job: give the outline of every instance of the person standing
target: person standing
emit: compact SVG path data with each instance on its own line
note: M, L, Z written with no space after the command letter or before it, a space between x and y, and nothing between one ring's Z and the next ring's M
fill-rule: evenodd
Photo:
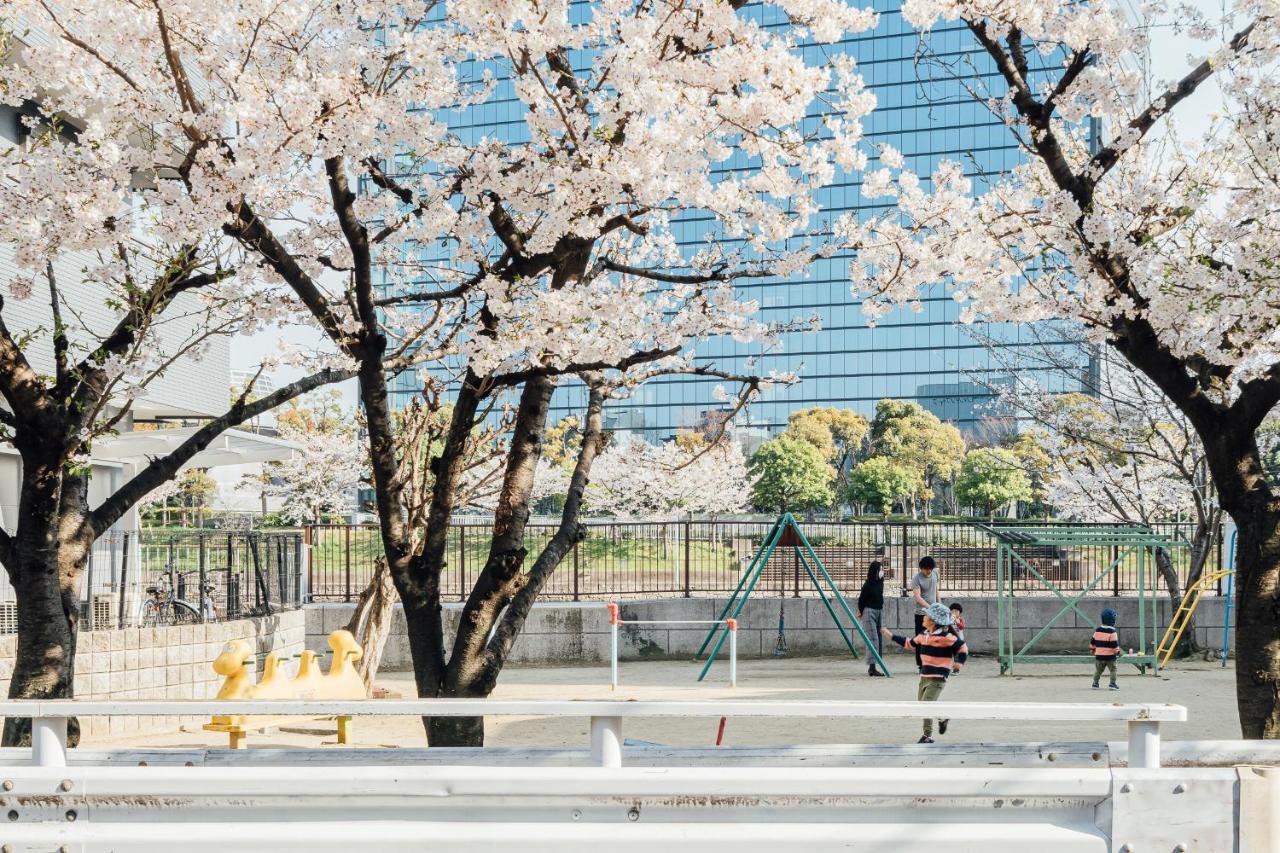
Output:
M914 618L915 634L919 635L925 633L924 618L930 605L938 603L938 583L936 573L936 564L932 556L924 556L919 560L917 573L912 579L909 589L916 604L916 609ZM917 647L915 654L917 669L921 668L921 654Z
M881 635L883 602L883 592L885 573L881 563L873 560L869 566L867 576L860 590L857 602L857 612L869 642L874 642L878 654L883 655L883 639ZM869 677L879 677L885 675L877 669L875 659L868 655Z
M1095 671L1092 684L1092 689L1099 689L1100 678L1105 669L1109 675L1109 689L1118 690L1116 662L1123 653L1120 647L1116 626L1117 614L1114 609L1106 608L1101 612L1101 624L1097 626L1090 640L1090 646L1095 658Z

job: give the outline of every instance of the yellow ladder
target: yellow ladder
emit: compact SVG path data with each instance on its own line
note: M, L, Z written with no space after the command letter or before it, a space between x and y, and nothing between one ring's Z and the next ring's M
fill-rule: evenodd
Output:
M1205 574L1187 590L1178 609L1175 613L1157 648L1157 655L1160 659L1161 668L1166 667L1186 628L1190 623L1203 593L1216 585L1218 581L1235 573L1230 570L1221 570Z

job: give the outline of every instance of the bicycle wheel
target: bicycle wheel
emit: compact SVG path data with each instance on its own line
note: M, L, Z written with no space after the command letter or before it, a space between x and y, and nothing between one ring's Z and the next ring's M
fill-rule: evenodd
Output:
M140 627L153 627L164 624L160 606L156 602L148 600L143 605L140 621Z
M194 606L183 600L175 600L171 602L169 614L171 620L168 624L176 625L197 624L201 622L199 612Z

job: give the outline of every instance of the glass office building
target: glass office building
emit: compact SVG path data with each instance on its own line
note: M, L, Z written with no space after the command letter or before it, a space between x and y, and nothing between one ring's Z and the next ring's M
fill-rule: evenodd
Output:
M849 408L869 416L880 398L912 399L967 432L977 432L983 420L994 414L989 384L1007 369L1010 353L993 353L991 347L1019 348L1043 339L1031 329L989 323L974 331L957 324L960 306L938 288L921 296L923 311L897 310L870 326L849 290L847 256L816 262L807 276L738 284L743 296L758 301L764 322L818 315L822 331L786 335L780 349L768 352L727 339L702 342L696 349L698 361L738 372L795 371L802 380L791 387L772 389L738 417L738 434L758 440L785 427L790 412L817 405ZM900 16L898 0L870 0L881 15L877 27L838 44L802 46L808 62L819 65L841 50L854 57L868 86L875 92L879 106L863 121L869 145L887 143L903 153L910 168L926 176L942 158L961 162L980 188L985 176L1000 175L1022 158L1007 128L967 91L975 82L997 92L1003 90L996 73L962 23L940 25L928 35L928 51L970 79L956 79L954 71L920 59L921 37ZM700 427L724 415L712 392L719 381L686 376L657 379L637 390L633 398L611 404L607 419L611 429L638 431L651 441L665 440L681 430ZM450 120L465 139L490 134L510 138L525 131L517 103L491 103L456 114ZM818 198L828 221L851 209L866 216L881 211L885 199L863 199L859 174L841 176ZM712 223L693 213L676 223L676 239L692 248L702 244ZM586 399L582 387L568 384L556 393L551 418L580 413ZM790 26L778 9L749 6L742 13L760 15L766 27ZM1058 62L1031 52L1048 75ZM1074 384L1058 374L1045 376L1045 383ZM406 395L417 390L410 378L396 390ZM1088 370L1088 359L1081 360L1080 374Z

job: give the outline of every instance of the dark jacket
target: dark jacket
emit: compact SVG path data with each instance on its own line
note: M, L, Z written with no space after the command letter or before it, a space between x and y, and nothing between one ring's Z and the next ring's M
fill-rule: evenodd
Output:
M882 610L884 602L883 592L884 584L884 579L879 576L880 566L876 563L873 568L868 570L868 576L862 586L858 597L856 610L860 612L867 609L873 609Z

